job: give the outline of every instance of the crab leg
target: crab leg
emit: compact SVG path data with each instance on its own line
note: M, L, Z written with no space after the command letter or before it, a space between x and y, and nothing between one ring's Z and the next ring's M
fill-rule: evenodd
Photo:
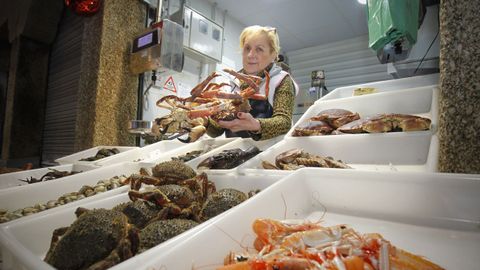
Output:
M203 90L208 84L212 79L221 75L214 72L211 74L203 81L202 82L192 89L190 93L193 98L200 96Z
M229 93L221 91L215 90L210 90L212 91L207 91L202 94L202 97L205 98L212 98L229 99L241 99L242 97L242 96L236 93Z
M232 75L248 84L249 86L250 87L256 91L254 92L258 92L259 88L255 80L260 81L262 78L255 76L243 74L230 69L226 69L222 70Z
M215 83L210 83L207 87L203 93L210 91L213 87L213 90L219 90L221 87L226 86L230 86L230 84L226 83L219 83L221 84ZM202 94L202 95L203 96L205 94Z
M265 76L265 96L262 95L257 93L259 91L251 92L253 91L250 91L255 89L247 88L247 89L249 92L241 96L243 96L252 99L259 100L263 100L267 99L269 94L269 90L270 76L268 71L266 71L264 72Z

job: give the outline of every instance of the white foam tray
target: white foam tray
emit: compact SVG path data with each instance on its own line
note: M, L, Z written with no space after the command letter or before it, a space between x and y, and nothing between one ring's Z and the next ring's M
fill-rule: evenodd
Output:
M387 92L395 90L399 90L439 84L439 73L420 76L418 76L399 79L395 79L362 84L355 85L351 86L341 87L335 89L318 100L325 100L341 98L352 97L354 90L358 88L371 87L375 88L378 91L375 93Z
M77 206L73 207L64 207L48 214L44 213L33 216L26 217L20 221L14 221L0 227L0 244L4 270L11 269L54 269L42 260L49 248L53 230L59 227L69 226L76 218L74 212ZM278 180L280 178L269 176L238 176L234 177L230 176L214 175L208 178L215 183L217 190L224 188L234 188L244 192L247 192L253 189L264 189ZM143 261L152 259L160 253L165 252L175 245L186 239L196 231L212 222L216 218L212 218L196 227L149 250L119 264L111 269L137 269L143 265ZM124 193L100 200L84 203L80 206L90 209L97 208L111 208L118 204L129 200L127 193Z
M436 136L432 137L428 132L411 132L407 134L398 132L387 134L360 134L357 136L332 136L290 137L276 144L238 167L238 174L265 174L286 175L292 173L292 171L284 170L265 170L262 166L262 161L267 161L275 165L275 158L282 153L295 148L301 149L305 152L312 154L324 156L330 156L337 160L341 160L351 167L356 170L391 171L416 171L433 172L437 171L438 155L438 141Z
M169 140L167 141L162 141L151 144L140 148L136 148L129 151L124 152L108 157L95 162L94 163L99 166L103 166L110 165L123 162L148 162L149 160L153 160L162 156L173 150L183 147L188 145L177 140Z
M196 158L198 158L209 153L209 152L213 151L217 148L221 147L238 139L239 138L208 138L197 141L193 143L185 144L182 146L159 156L145 160L144 162L156 164L161 162L168 161L172 159L172 157L177 157L185 154L192 151L212 149Z
M298 126L308 121L308 119L316 115L320 112L327 109L343 109L359 113L360 117L365 117L379 113L390 113L413 114L429 118L431 121L431 129L426 133L435 133L438 125L438 89L436 85L427 86L402 90L380 93L373 95L365 95L346 98L327 100L320 100L310 107L296 123L285 136L286 138L290 137L294 129ZM356 136L360 134L346 134L344 135L325 135L328 136Z
M223 264L223 260L230 251L244 251L244 247L253 247L254 235L251 228L253 221L257 218L292 219L306 219L313 222L320 221L326 226L341 224L348 224L361 233L377 232L396 246L416 254L422 255L446 269L477 270L480 263L478 253L480 246L480 209L480 204L480 175L457 175L453 174L372 172L364 171L352 172L330 169L321 170L301 169L286 177L235 209L225 214L184 241L165 252L158 253L149 260L144 260L138 269L215 269Z
M137 147L123 146L97 146L79 152L56 159L55 162L59 163L60 165L69 164L86 164L95 165L95 163L107 158L100 159L95 161L80 161L80 159L95 156L98 151L103 148L110 148L108 149L116 148L118 149L120 153L118 154L135 149L139 148Z
M234 168L230 169L220 169L200 170L196 167L204 160L225 150L229 150L239 148L245 150L253 146L259 147L260 151L264 151L282 139L282 137L277 137L268 140L256 141L250 138L239 138L229 143L215 149L204 155L198 157L186 163L197 171L204 171L210 174L236 174L238 166Z
M42 168L22 171L9 173L0 175L0 189L18 186L27 185L27 183L20 180L25 180L33 177L39 179L48 172L52 172L52 170L64 171L68 171L85 172L99 167L91 165L83 164L66 164L62 165Z
M45 203L50 200L56 200L65 193L77 191L84 185L94 186L100 180L108 179L115 176L123 175L128 176L133 173L137 173L142 166L138 163L122 163L113 165L58 179L35 184L12 187L0 190L0 204L1 208L6 210L11 211L34 205L37 203ZM37 215L41 213L48 213L62 207L71 206L77 206L86 202L103 198L124 192L130 187L124 186L78 200L67 204L42 211L32 215ZM9 222L27 218L23 217Z

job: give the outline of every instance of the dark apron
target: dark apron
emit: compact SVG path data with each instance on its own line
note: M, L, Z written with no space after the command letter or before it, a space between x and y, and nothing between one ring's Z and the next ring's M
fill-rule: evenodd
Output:
M273 108L268 101L269 100L256 100L250 99L249 102L251 107L251 111L249 113L255 118L268 118L272 117L273 113ZM225 131L225 135L227 138L232 137L237 137L248 138L252 136L246 131L232 132L231 130L227 129Z

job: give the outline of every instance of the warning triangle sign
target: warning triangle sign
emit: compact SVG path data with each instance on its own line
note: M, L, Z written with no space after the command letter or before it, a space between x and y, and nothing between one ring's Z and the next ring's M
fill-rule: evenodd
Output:
M171 91L176 93L177 92L175 84L173 80L173 77L171 76L169 76L164 85L163 88L165 90Z

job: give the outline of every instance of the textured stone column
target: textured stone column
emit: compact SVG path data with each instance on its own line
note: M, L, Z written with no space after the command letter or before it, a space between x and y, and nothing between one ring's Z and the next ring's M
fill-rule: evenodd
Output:
M480 173L480 18L478 14L479 0L470 1L466 0L450 1L442 0L440 4L440 68L439 135L440 144L439 155L439 171L455 173Z
M91 17L87 17L84 29L82 49L82 62L78 96L78 112L76 124L76 140L75 147L76 151L98 145L134 145L134 139L127 131L127 121L136 118L138 76L129 72L129 56L132 40L137 35L144 29L145 7L140 0L104 0L102 8L98 13Z

